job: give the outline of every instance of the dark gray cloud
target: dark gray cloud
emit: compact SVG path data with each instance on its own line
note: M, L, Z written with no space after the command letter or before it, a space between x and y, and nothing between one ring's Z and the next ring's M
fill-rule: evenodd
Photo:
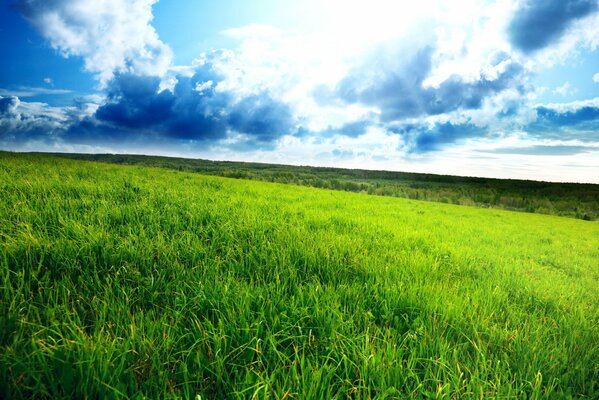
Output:
M245 98L236 104L232 106L228 113L227 121L230 127L236 131L246 133L260 142L271 142L283 135L291 133L294 127L292 111L288 105L277 101L264 92L257 95L253 95Z
M524 130L531 135L551 139L574 139L589 142L599 142L599 106L592 104L583 104L578 107L570 107L566 109L555 106L540 106L536 108L537 116L535 120L524 127Z
M530 53L542 49L558 39L574 21L589 15L598 10L597 0L522 0L508 27L508 32L511 43L518 49L526 53Z
M105 124L101 132L106 131L109 126L128 135L130 131L141 132L182 140L209 141L224 139L230 130L249 136L250 141L263 142L271 142L284 135L292 133L296 122L289 106L275 99L266 92L257 93L238 100L229 92L217 90L217 84L223 79L212 68L210 64L206 63L197 69L193 77L179 77L173 91L159 89L160 81L157 77L144 77L128 74L117 75L109 88L108 102L100 107L94 115L98 122L84 121L84 129Z
M350 122L337 126L330 126L325 129L314 131L305 128L301 126L297 128L293 134L297 137L304 137L329 138L338 135L356 138L366 133L366 132L369 127L378 125L377 118L373 115L369 115L364 118L356 121Z
M100 107L96 113L96 118L101 121L109 122L117 126L139 129L160 127L170 116L175 99L172 93L167 90L159 91L160 79L156 77L139 76L131 74L120 74L115 77L108 92L108 102Z
M6 115L14 113L19 103L19 101L18 97L14 96L10 96L4 97L0 96L0 116Z
M57 133L62 131L63 122L67 114L63 109L49 107L42 103L22 103L17 96L0 97L0 145L4 148L15 148L32 141L41 142L51 145L57 139Z
M422 153L434 151L442 149L445 145L459 141L459 140L471 137L478 137L487 135L490 130L486 127L480 127L475 125L470 122L459 123L445 122L440 122L431 125L419 124L406 124L390 128L391 132L401 135L408 146L408 151L416 153Z
M359 103L380 108L381 120L385 122L429 115L438 115L461 109L466 110L480 108L484 99L512 87L524 92L521 80L524 70L522 66L514 62L508 62L504 70L495 79L483 76L478 81L468 82L458 76L451 76L437 87L424 87L423 83L431 73L434 48L425 47L411 55L404 55L400 66L388 65L384 62L376 63L356 69L340 82L334 94L348 103ZM496 57L493 63L493 67L505 61L505 57ZM327 100L327 94L320 90L317 94L322 102Z
M577 107L571 105L567 108L556 106L540 106L536 108L537 116L535 120L521 128L532 137L557 140L578 140L589 143L599 143L599 107L592 104L582 104ZM405 124L393 125L387 130L402 136L409 152L420 153L440 150L447 145L467 138L488 136L494 133L493 128L486 126L478 126L468 122L455 123L451 122L440 122L431 125L421 124ZM592 146L550 146L539 145L522 148L507 148L490 151L499 154L557 155L567 155L599 150L599 148Z
M367 119L365 120L360 120L352 122L345 124L340 127L333 130L342 135L353 137L358 137L364 134L370 125L371 126L373 124L373 120Z
M159 77L137 75L130 73L117 73L108 85L106 99L93 114L85 111L80 104L63 110L60 121L49 119L42 113L38 115L7 115L17 107L19 100L15 97L0 97L0 123L4 132L3 139L19 137L23 139L38 137L38 132L46 132L46 136L70 144L133 146L141 151L144 147L160 145L176 146L180 143L214 143L227 137L230 132L242 134L240 146L247 150L269 148L273 142L283 135L292 134L296 131L296 121L291 109L288 105L275 99L267 92L258 92L241 98L228 91L216 88L223 78L215 71L211 62L206 62L195 69L193 76L177 76L177 82L172 90L160 90L161 81Z
M567 126L574 126L592 129L599 128L599 107L594 105L584 105L578 108L567 110L562 110L545 106L541 106L537 107L537 124L540 126L558 126L562 127Z

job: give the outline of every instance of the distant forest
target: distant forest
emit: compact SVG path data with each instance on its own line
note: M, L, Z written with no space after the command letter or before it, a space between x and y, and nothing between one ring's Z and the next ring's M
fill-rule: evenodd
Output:
M75 159L111 163L163 168L226 177L300 185L328 189L439 202L470 206L498 208L502 209L556 215L577 218L590 221L599 219L599 184L556 183L522 180L464 177L443 175L333 168L206 160L136 155L53 153L55 155Z

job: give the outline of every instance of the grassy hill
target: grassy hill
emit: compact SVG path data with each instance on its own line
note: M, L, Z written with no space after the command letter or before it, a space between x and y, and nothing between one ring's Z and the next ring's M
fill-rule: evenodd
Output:
M597 398L599 358L599 227L598 223L552 216L477 208L194 174L171 170L93 163L49 156L0 153L0 398L270 398L274 399L347 398Z
M558 183L520 180L466 177L413 173L285 165L239 162L219 161L138 155L92 154L80 154L64 153L59 155L63 157L120 164L156 167L227 177L292 184L329 189L464 205L557 215L587 220L599 220L599 184Z

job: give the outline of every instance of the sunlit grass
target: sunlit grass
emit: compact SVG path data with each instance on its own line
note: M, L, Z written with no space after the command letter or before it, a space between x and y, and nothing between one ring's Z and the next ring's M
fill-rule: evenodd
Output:
M107 165L40 156L1 154L0 163L0 397L99 398L158 397L247 398L594 398L598 392L599 228L598 223L548 216L491 210L196 175L165 170Z

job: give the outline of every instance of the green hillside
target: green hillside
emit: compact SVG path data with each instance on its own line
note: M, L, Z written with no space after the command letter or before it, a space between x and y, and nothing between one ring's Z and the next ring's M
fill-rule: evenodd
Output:
M599 388L599 223L568 218L486 209L194 174L172 170L102 164L48 156L0 153L0 398L267 398L271 399L398 398L596 398Z
M283 165L273 164L205 160L141 155L115 154L89 154L55 153L62 157L119 164L156 167L227 177L291 184L345 191L481 207L512 210L570 217L587 220L599 220L599 184L560 183L523 180L482 178L385 171Z

